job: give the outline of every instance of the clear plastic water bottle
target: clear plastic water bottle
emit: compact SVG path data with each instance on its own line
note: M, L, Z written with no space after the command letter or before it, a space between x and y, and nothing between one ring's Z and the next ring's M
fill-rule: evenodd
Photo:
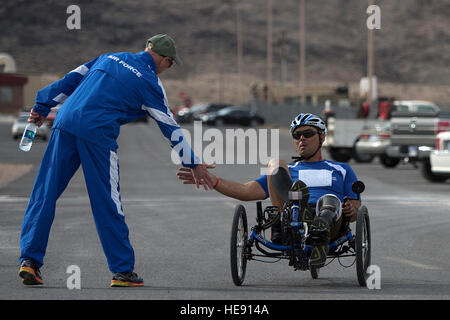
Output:
M24 133L20 142L19 147L20 150L27 152L31 149L32 144L36 134L37 129L37 125L33 122L29 123L28 123L24 131Z

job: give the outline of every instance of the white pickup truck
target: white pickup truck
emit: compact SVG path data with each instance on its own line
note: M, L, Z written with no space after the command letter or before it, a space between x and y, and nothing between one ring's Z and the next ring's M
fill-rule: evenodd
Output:
M360 154L355 151L355 146L359 139L364 128L373 126L380 121L377 119L343 119L331 117L329 118L327 127L328 131L323 147L327 150L332 159L339 162L347 162L352 158L359 162L371 162L375 155L367 154Z
M441 132L450 130L450 116L443 114L438 106L431 102L423 101L398 101L396 111L391 118L391 132L390 145L386 151L388 157L406 160L410 162L419 162L421 165L421 173L429 181L437 181L441 180L439 176L431 170L430 157L431 152L434 151L437 135Z

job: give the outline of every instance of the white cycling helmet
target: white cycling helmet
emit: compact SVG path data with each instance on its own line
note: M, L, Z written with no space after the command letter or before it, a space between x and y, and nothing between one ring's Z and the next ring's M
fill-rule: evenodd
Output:
M319 117L313 114L309 113L301 113L291 122L290 131L291 134L295 131L297 127L306 125L309 126L313 126L315 127L326 134L327 134L327 130L325 122Z

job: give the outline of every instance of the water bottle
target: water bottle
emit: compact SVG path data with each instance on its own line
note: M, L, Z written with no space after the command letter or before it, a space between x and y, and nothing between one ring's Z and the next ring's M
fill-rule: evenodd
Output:
M23 151L28 152L31 148L37 129L37 125L33 122L29 123L28 123L25 129L21 140L19 145L19 149Z

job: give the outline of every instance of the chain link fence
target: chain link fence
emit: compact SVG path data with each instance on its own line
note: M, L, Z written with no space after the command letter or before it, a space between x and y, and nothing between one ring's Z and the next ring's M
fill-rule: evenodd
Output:
M292 120L300 113L312 113L324 118L325 118L324 112L325 106L309 105L301 105L297 103L287 104L279 104L273 105L254 101L248 104L247 106L265 119L266 124L278 126L289 126ZM335 118L356 119L359 111L357 107L351 107L331 106L331 108L335 113Z

